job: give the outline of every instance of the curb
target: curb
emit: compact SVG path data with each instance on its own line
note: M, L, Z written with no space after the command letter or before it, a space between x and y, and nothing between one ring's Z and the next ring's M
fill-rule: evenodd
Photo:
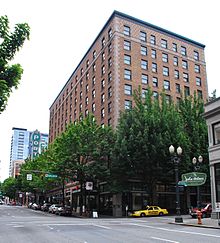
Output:
M170 222L167 224L172 224L185 226L198 227L205 228L220 229L220 227L218 226L202 225L204 224L200 225L196 224L184 223L176 223Z

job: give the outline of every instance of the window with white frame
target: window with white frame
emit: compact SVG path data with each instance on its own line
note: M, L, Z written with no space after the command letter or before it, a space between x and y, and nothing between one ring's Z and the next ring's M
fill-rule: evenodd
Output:
M131 49L131 42L126 40L124 40L124 50L126 50L130 51Z
M169 68L167 67L163 67L163 75L165 76L169 76Z
M200 73L200 65L195 64L194 69L195 73Z
M92 111L94 114L95 110L95 106L96 106L94 102L92 105Z
M108 98L111 98L112 96L112 87L109 87L108 90Z
M148 75L144 74L143 73L141 77L142 79L142 84L148 84Z
M182 46L181 47L181 54L184 56L188 55L187 54L187 52L186 47Z
M156 63L152 63L152 72L156 73L157 71L157 64Z
M105 94L102 94L101 97L101 103L102 105L105 101Z
M142 98L146 98L146 95L148 91L147 89L142 88Z
M164 89L166 90L170 90L170 82L168 80L164 80Z
M180 84L176 83L176 93L180 94L181 91Z
M177 45L178 44L174 43L172 45L172 50L175 52L177 52Z
M152 79L153 87L158 87L158 78L157 77L153 77Z
M143 46L141 46L141 55L147 56L147 47Z
M142 31L140 31L140 40L146 42L147 40L147 36L146 32Z
M199 59L199 52L195 51L194 52L194 59L198 61Z
M189 81L189 74L187 73L183 73L183 80L188 83Z
M174 66L178 66L178 57L173 57L173 62Z
M127 80L131 80L131 70L125 69L124 72L124 78Z
M156 50L152 49L151 52L151 57L154 59L156 59Z
M131 56L129 55L124 55L124 64L131 65Z
M111 27L108 32L108 38L110 39L112 37L113 33Z
M148 68L148 62L145 60L141 60L141 68L147 70Z
M103 107L101 110L101 118L103 119L105 116L105 109Z
M150 38L150 42L152 45L156 45L156 37L153 35L151 35Z
M182 66L184 69L188 69L188 62L186 60L182 60Z
M129 36L130 36L130 27L128 26L124 26L124 32L123 30L124 35Z
M167 49L168 46L167 41L168 40L162 39L161 40L161 47Z
M125 100L124 105L125 110L130 110L132 107L132 101L130 100Z
M174 77L177 79L179 79L179 71L178 70L174 70Z
M168 54L164 53L162 53L162 61L166 63L168 62Z
M197 86L201 86L202 85L201 80L201 78L200 77L196 77L196 84Z
M132 95L132 86L127 84L125 84L124 89L124 93L127 95Z

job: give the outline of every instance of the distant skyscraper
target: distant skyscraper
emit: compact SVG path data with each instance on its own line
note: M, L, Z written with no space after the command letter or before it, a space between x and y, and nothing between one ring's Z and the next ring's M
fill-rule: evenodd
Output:
M19 161L23 161L27 158L29 157L33 158L37 156L38 154L42 152L42 149L47 147L48 141L48 134L42 134L37 130L33 132L27 131L27 129L19 128L12 128L13 132L11 142L10 165L9 163L9 176L13 176L14 161L18 162Z

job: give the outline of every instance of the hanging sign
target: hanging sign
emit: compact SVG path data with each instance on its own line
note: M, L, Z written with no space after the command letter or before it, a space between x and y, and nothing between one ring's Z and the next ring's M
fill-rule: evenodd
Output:
M182 181L184 181L187 186L198 186L203 185L206 181L207 175L205 173L195 172L189 172L191 173L182 174Z

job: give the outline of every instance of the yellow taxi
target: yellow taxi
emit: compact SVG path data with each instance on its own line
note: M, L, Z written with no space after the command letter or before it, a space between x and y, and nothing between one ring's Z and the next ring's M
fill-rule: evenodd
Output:
M146 206L146 208L142 210L136 210L132 213L130 213L130 216L142 217L149 216L160 216L167 215L168 213L167 209L163 209L157 206Z

